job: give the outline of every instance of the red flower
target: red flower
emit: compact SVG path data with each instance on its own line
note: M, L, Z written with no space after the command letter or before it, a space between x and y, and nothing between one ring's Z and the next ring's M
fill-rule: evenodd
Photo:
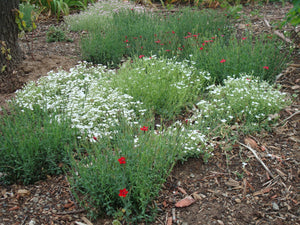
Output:
M98 139L94 136L93 137L93 138L96 142Z
M178 50L182 50L183 49L179 47Z
M142 38L141 34L139 37Z
M132 38L136 40L137 38L138 37L134 37Z
M172 50L167 49L166 51L168 52Z
M175 31L172 31L173 34L175 34Z
M143 46L141 46L141 49L143 49Z
M223 59L219 62L222 63L227 62L225 61L227 60Z
M200 50L203 50L203 47L200 47Z
M123 42L127 43L130 41L126 40Z
M144 57L144 55L140 55L139 57L140 59Z
M205 46L205 43L202 43L203 46Z
M160 43L160 40L156 40L158 41L155 41L155 43Z
M143 131L148 131L148 127L144 126L141 128L139 128Z
M246 40L247 38L248 37L243 37L242 40Z
M126 164L126 162L125 157L122 157L118 159L119 163L122 164Z
M193 37L197 38L199 36L197 35L193 35Z
M190 34L192 33L188 32L189 35L192 35Z
M157 37L157 34L154 34L155 37Z
M270 68L267 66L265 66L262 68L268 70Z
M205 43L211 42L209 40L205 40Z
M119 196L122 197L126 197L127 193L128 195L128 190L127 192L126 188L119 190Z

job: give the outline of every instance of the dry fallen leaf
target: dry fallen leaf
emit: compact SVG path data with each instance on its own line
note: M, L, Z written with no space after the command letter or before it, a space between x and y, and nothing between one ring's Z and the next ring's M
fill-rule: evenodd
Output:
M256 150L258 149L258 145L257 145L256 141L255 141L252 139L248 137L244 139L245 146L246 145L247 145Z
M22 197L27 196L31 195L30 194L30 191L25 189L19 189L17 192L18 195Z
M178 186L178 190L182 193L186 195L187 195L187 193L183 188L179 187Z
M189 206L195 202L197 201L195 200L190 196L188 196L183 199L179 201L174 205L177 207L185 207Z
M229 180L224 183L228 186L235 187L241 186L240 185L240 183L239 182L234 180L231 178Z

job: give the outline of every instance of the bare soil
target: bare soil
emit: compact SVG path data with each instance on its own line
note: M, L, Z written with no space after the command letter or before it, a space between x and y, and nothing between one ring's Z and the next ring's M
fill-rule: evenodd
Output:
M236 143L225 143L220 136L216 138L215 156L205 165L201 159L194 158L176 165L155 202L159 208L159 213L154 224L180 224L184 225L207 224L231 225L262 224L300 224L300 131L299 97L296 97L291 105L280 112L280 120L273 128L272 132L265 131L245 137L241 133ZM82 210L70 192L69 184L65 176L58 176L26 186L17 184L9 186L0 185L0 225L12 224L16 225L31 224L111 224L112 220L108 218L102 218L96 221L88 221L86 212ZM35 81L51 70L62 68L67 70L76 65L80 58L79 44L80 34L76 33L68 34L75 42L64 42L46 43L46 32L51 24L58 25L55 20L48 19L39 21L38 28L33 36L29 35L28 40L20 38L20 44L26 54L26 58L19 67L13 73L13 78L4 83L0 83L0 105L5 105L5 101L14 96L14 91L20 88L28 81ZM292 6L287 3L284 7L280 4L270 4L262 6L255 6L244 7L243 12L251 21L253 31L257 33L272 33L273 31L264 24L263 15L270 23L280 21ZM299 33L290 38L295 42L296 49L293 63L278 76L277 82L281 84L283 91L299 95L300 85ZM248 143L267 168L263 167L251 150L239 143ZM241 19L235 25L238 30L244 30L247 22ZM32 40L33 44L31 51L27 46ZM185 199L188 195L193 198Z

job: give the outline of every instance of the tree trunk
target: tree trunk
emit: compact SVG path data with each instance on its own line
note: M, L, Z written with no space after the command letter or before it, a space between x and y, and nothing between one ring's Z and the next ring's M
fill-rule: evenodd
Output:
M23 54L18 44L18 26L15 21L15 13L14 9L19 9L19 0L0 0L0 50L1 48L0 55L0 80L3 80L4 76L10 75L11 76L13 68L15 68L22 59L23 58Z

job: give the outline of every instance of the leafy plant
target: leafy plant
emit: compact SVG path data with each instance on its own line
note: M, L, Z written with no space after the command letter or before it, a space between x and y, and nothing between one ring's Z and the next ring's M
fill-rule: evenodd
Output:
M290 23L294 26L296 27L296 26L300 24L300 2L296 0L294 0L292 1L293 5L293 8L288 12L286 16L286 20L284 21L282 25L284 25L289 22Z
M67 150L72 147L76 141L77 133L75 129L71 128L70 121L67 117L62 117L59 122L54 119L55 115L54 114L50 115L41 109L35 108L32 110L12 105L10 108L10 112L4 112L4 115L0 116L0 171L5 175L0 179L4 182L21 182L25 184L33 183L38 180L43 179L48 175L61 173L62 165L69 162Z
M129 126L120 121L121 126L113 137L113 142L107 139L100 139L96 144L89 146L85 146L81 151L79 148L72 160L71 169L72 175L69 179L73 188L73 193L79 198L83 192L86 197L81 200L81 205L89 209L90 216L94 218L104 213L114 216L118 220L136 223L142 220L147 221L153 220L155 215L156 207L153 201L158 194L161 186L165 181L176 161L176 157L181 151L180 145L176 145L181 137L175 135L161 134L156 134L147 127L138 128ZM84 149L85 154L81 154Z
M118 71L118 75L113 77L113 84L123 92L133 97L135 101L142 101L147 110L154 113L154 115L159 115L164 119L172 119L178 115L184 108L189 106L189 104L195 101L208 84L212 84L213 82L209 73L204 71L196 70L196 68L192 66L193 62L186 61L182 62L178 62L174 59L158 58L155 56L149 57L142 55L134 59L132 63L128 62Z
M53 26L54 25L51 25L48 30L46 34L46 42L58 42L63 41L72 42L73 40L67 37L65 33L61 28Z
M9 62L11 61L12 57L10 52L10 48L7 48L7 46L5 42L6 41L0 41L1 47L1 54L5 56L6 63L5 61L2 65L1 63L1 68L0 73L3 73L8 67L9 69Z

